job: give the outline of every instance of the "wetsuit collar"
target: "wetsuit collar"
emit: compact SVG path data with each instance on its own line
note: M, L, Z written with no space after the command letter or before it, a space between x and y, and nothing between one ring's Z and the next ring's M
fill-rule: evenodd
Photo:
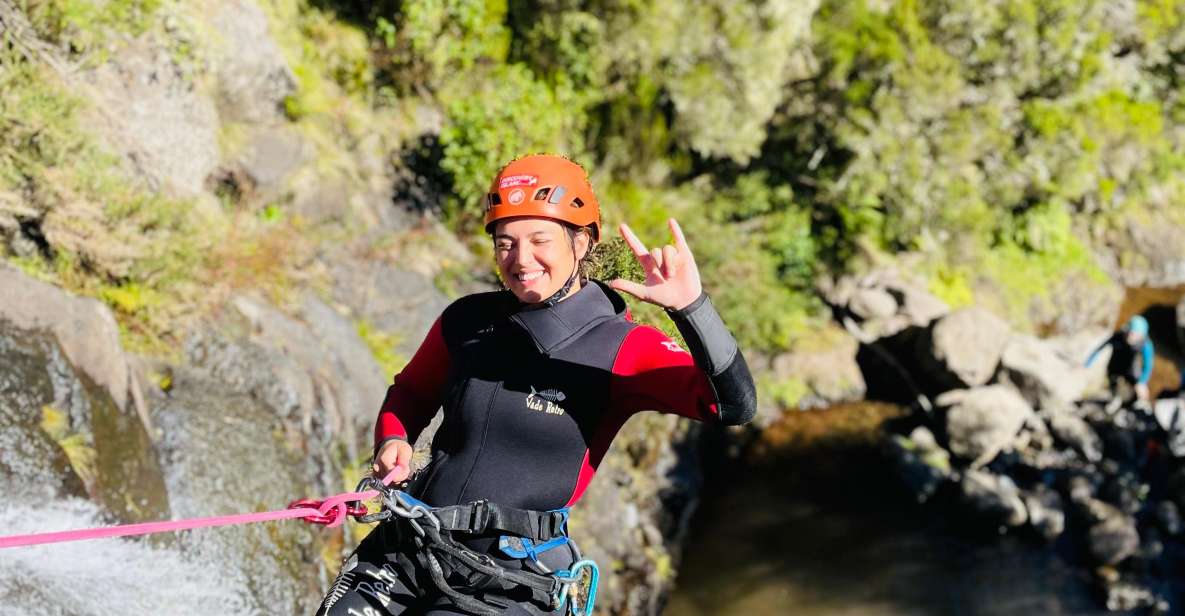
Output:
M509 318L522 327L531 338L540 352L547 355L555 352L600 322L624 313L626 308L624 300L613 290L599 281L591 280L574 294L553 306L534 310L522 310Z

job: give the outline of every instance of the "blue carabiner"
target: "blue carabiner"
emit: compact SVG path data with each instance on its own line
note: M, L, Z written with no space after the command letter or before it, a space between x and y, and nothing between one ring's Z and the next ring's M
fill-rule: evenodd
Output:
M584 606L579 606L576 598L572 597L571 603L567 603L568 597L572 584L565 585L560 597L560 603L557 609L563 612L566 602L570 616L590 616L594 608L599 579L599 569L595 562L589 559L585 559L574 563L569 570L555 572L558 577L573 579L579 578L581 570L587 568L590 573L587 594L587 600Z

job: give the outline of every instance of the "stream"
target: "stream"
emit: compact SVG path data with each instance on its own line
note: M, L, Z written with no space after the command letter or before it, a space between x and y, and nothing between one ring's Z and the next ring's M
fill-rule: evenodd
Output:
M976 535L939 511L909 502L892 469L879 454L875 442L876 425L902 411L888 405L861 403L789 415L758 447L752 458L709 469L701 508L693 522L676 588L664 614L671 616L725 616L747 614L791 614L807 616L904 615L1105 614L1093 592L1088 572L1030 541L1016 536Z

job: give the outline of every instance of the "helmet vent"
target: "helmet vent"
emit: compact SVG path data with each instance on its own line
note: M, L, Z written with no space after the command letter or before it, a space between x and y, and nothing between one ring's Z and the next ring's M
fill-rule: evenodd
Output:
M492 193L488 193L487 198L488 205L491 207L496 206L501 204L501 200L499 194L495 192L490 192Z
M580 208L584 207L584 203L579 197L573 199L570 205L575 208Z
M542 200L546 199L551 189L550 187L543 187L536 192L534 196L534 200Z
M558 204L563 195L565 194L566 190L563 186L556 186L552 191L548 203L553 204Z

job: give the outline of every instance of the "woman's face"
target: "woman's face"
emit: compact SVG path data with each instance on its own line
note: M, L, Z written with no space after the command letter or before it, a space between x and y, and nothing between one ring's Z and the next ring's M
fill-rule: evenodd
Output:
M578 233L575 239L576 254L574 254L567 230L559 223L548 219L536 218L515 218L497 223L494 229L495 256L500 273L507 286L521 302L529 304L541 302L559 290L572 274L578 260L588 249L588 234Z

